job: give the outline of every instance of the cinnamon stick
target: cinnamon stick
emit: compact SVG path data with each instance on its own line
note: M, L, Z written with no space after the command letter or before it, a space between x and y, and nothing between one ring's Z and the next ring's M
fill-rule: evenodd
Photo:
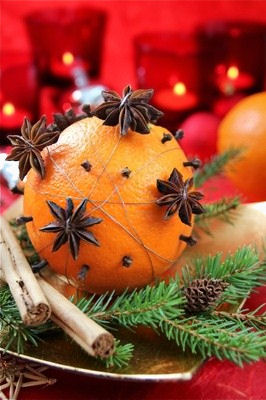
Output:
M38 280L45 294L52 306L52 313L51 318L57 326L58 326L90 355L105 358L111 355L114 350L114 339L112 335L103 328L87 317L74 305L48 283L40 277ZM2 270L0 270L0 281L5 282L5 278Z
M58 291L40 276L33 274L21 248L16 239L7 221L1 216L1 227L0 238L1 252L0 275L0 281L8 283L9 287L19 309L23 322L28 325L35 325L40 324L40 315L43 315L38 308L36 313L33 301L37 298L42 297L46 302L49 311L46 316L46 320L52 312L51 319L60 327L89 354L93 356L105 358L110 356L114 350L114 337L102 327L89 318L72 303L68 300ZM26 286L29 276L33 277L30 285ZM32 284L34 280L34 287ZM6 228L5 232L3 228ZM48 300L49 306L46 300Z
M61 321L58 319L53 315L52 314L51 318L54 323L58 326L69 336L84 350L89 354L93 356L95 355L91 348L70 328Z
M51 309L37 281L11 228L8 222L1 215L0 220L0 244L1 248L0 279L8 283L12 294L15 300L21 315L22 320L26 326L37 326L47 321L50 317L51 313Z
M60 327L88 353L94 356L98 356L104 358L108 357L113 353L114 347L114 337L102 327L89 318L80 310L47 282L41 277L38 280L40 286L50 303L53 313L52 318L56 324Z

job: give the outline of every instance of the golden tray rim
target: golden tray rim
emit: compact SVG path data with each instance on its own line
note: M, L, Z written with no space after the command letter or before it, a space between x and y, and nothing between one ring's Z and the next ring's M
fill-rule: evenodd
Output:
M4 349L0 347L0 351L1 351L19 358L28 361L48 366L52 368L58 369L63 371L81 374L92 378L96 378L113 380L134 381L150 381L157 382L180 381L190 381L202 365L206 362L203 360L196 363L193 368L186 372L167 373L161 374L129 374L109 372L101 371L90 369L75 367L68 365L54 362L47 360L41 359L24 354L20 354L16 352Z

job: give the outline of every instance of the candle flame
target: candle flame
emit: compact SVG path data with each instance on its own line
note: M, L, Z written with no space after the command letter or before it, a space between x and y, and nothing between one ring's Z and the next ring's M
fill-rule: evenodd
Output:
M13 104L9 102L8 102L3 105L2 110L3 114L8 115L6 116L10 116L14 114L15 112L15 108Z
M185 94L186 94L187 89L186 88L185 84L181 82L179 82L175 84L173 88L173 91L176 95L181 96Z
M238 78L239 74L239 69L235 66L230 66L227 71L227 77L233 80Z
M63 52L62 59L62 60L65 65L71 65L73 63L74 59L74 57L72 53L70 52L65 52L64 54Z
M78 90L74 90L72 93L72 99L77 102L81 100L82 96L82 92L81 91L77 89Z

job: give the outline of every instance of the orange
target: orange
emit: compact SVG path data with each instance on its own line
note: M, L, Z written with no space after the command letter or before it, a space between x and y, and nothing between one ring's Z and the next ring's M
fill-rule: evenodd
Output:
M243 153L238 161L231 164L227 171L228 176L233 182L243 193L248 201L261 201L266 200L266 92L256 94L252 95L240 101L225 117L221 123L218 132L218 148L221 153L231 147L243 148Z
M176 140L161 142L163 135L167 130L162 127L150 125L150 134L144 136L130 130L126 136L120 135L118 126L113 127L105 126L99 118L95 117L84 119L73 124L62 132L57 143L42 152L45 164L46 174L44 180L32 169L28 174L24 192L24 215L32 215L33 221L27 224L28 232L34 246L40 255L49 262L52 269L76 282L83 264L89 266L84 284L86 290L98 293L113 289L120 291L126 288L140 287L150 282L169 268L185 248L186 244L178 238L181 234L189 236L193 227L183 224L177 214L165 221L165 207L160 207L154 202L162 196L156 186L157 179L168 180L173 168L177 168L185 180L192 176L192 168L183 166L183 162L188 161ZM59 250L52 252L52 246L56 237L54 233L41 232L40 228L54 221L46 201L52 201L65 209L67 197L72 198L75 207L85 198L89 199L86 208L86 214L103 219L101 223L90 228L100 244L99 248L84 241L80 242L79 254L77 260L72 259L68 244L64 244ZM121 261L128 255L132 260L132 264L126 268ZM80 164L88 160L92 167L90 171L86 171ZM121 171L127 167L132 171L128 178L121 175Z

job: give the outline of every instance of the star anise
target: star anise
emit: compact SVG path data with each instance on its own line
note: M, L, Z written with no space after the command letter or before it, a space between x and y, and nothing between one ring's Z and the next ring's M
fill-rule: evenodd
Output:
M75 122L76 122L85 118L92 117L91 108L90 110L90 105L83 105L82 109L83 113L79 114L76 114L74 110L71 108L67 110L64 114L60 113L56 113L53 115L54 119L54 123L50 125L51 130L56 129L60 131L61 132L62 131Z
M153 89L146 89L148 90L141 89L133 91L129 85L124 88L122 97L114 91L103 91L102 95L105 101L94 110L94 114L99 118L104 120L104 125L113 126L120 124L120 131L121 135L126 135L129 129L142 134L146 134L150 132L148 124L150 122L155 122L164 114L148 103L154 93Z
M21 135L9 135L8 138L14 147L10 155L6 159L10 161L19 161L20 178L22 181L32 166L40 175L44 179L45 173L44 163L41 152L44 148L56 142L60 134L59 130L49 131L46 125L46 117L42 115L41 119L32 126L29 120L25 116L21 129Z
M79 251L80 240L83 240L99 247L99 243L92 232L85 229L89 227L98 224L102 221L100 218L96 218L84 215L88 199L84 199L78 206L75 211L72 199L67 197L66 202L66 209L62 208L52 201L46 201L52 214L56 220L41 228L39 231L51 233L57 233L55 241L53 245L52 251L57 251L63 244L68 243L73 259L77 260Z
M200 214L204 212L204 208L202 206L199 202L203 197L202 193L195 191L191 191L193 184L193 178L187 179L184 183L182 174L175 168L174 168L167 182L159 179L157 181L157 187L160 192L165 195L159 199L155 202L160 206L167 206L165 217L166 220L176 212L178 213L180 218L183 223L190 226L192 214Z

